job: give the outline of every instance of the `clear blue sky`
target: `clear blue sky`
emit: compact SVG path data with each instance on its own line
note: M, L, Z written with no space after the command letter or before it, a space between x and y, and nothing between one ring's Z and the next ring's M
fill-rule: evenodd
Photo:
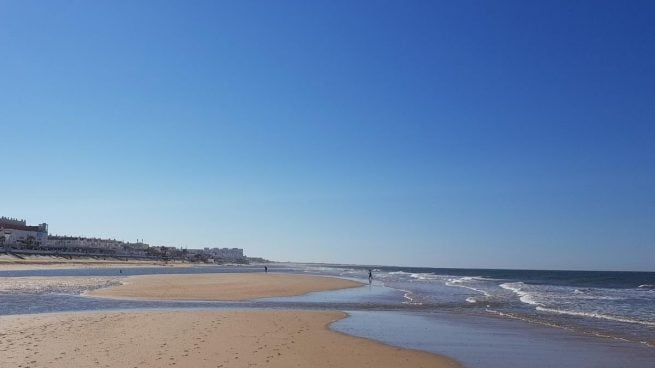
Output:
M208 246L243 247L249 255L279 260L459 267L655 270L655 3L648 1L346 1L0 1L0 214L50 224L51 233L106 237L192 248Z

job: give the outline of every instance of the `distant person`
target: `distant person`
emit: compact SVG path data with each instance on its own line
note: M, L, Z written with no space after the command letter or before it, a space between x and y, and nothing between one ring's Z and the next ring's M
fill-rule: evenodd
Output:
M372 283L373 278L372 271L373 270L369 269L368 280L369 278L369 285L373 284Z
M267 266L263 267L265 268L265 273L269 272L268 271L268 270Z

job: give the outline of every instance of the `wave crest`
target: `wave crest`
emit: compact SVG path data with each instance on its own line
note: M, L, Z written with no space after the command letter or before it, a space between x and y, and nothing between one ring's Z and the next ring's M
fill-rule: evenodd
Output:
M538 306L536 309L540 311L561 314L576 316L585 317L589 317L619 322L638 324L649 326L655 326L655 322L646 321L608 315L599 313L591 312L583 312L564 310L549 308Z

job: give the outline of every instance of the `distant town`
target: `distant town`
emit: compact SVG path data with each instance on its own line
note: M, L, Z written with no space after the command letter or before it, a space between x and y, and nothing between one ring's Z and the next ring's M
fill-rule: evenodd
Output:
M191 249L162 246L152 246L140 240L133 242L128 242L112 239L105 239L90 237L49 235L48 224L28 225L26 220L6 217L2 216L0 220L0 253L10 254L18 257L33 255L71 257L95 257L104 258L108 257L128 259L179 260L192 262L213 263L235 263L246 264L252 262L266 262L264 259L245 256L243 248L220 248L216 247L200 249Z

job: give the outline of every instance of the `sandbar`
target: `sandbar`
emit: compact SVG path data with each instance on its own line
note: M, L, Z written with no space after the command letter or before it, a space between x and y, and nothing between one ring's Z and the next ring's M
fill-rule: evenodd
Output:
M303 275L264 273L213 273L206 274L162 275L131 276L121 280L123 284L116 286L89 291L86 295L105 297L127 299L158 300L188 300L231 301L245 300L268 297L277 297L303 295L310 292L323 291L360 287L362 283L350 280L330 277Z

